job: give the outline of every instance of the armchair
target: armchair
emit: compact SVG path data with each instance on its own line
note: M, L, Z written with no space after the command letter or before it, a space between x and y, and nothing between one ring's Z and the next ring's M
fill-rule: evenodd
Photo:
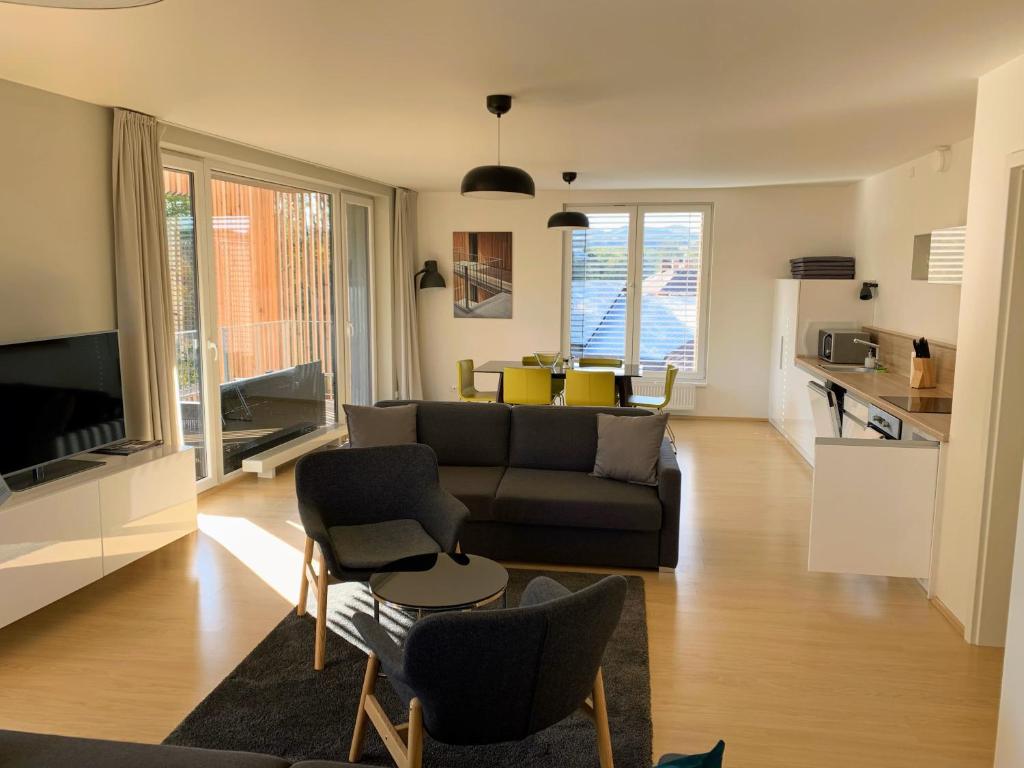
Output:
M625 578L610 576L574 594L550 578L538 577L527 586L518 608L471 612L456 612L427 616L413 626L402 649L376 621L362 613L353 617L356 628L371 650L367 665L350 752L351 761L360 758L367 719L371 721L400 768L421 768L424 732L444 743L460 745L485 744L520 740L549 727L582 708L595 722L601 768L613 768L612 748L601 668L605 647L620 618L626 591ZM410 712L408 724L392 725L374 694L380 669Z
M306 536L297 613L305 615L309 589L313 587L317 608L314 668L323 669L326 638L326 600L329 581L366 581L380 567L401 558L421 554L455 551L463 524L469 515L467 508L440 486L436 455L431 448L420 443L359 449L352 448L312 453L300 459L296 466L296 489L300 516ZM318 571L312 569L314 544L319 551Z

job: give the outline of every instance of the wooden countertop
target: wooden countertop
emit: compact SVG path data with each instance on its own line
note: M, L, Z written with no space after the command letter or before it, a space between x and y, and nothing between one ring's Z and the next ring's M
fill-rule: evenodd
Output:
M948 442L951 416L947 414L910 413L882 399L883 396L931 396L952 397L951 391L943 386L920 390L910 388L908 378L889 372L856 373L829 371L821 367L816 357L796 357L796 365L817 377L832 381L859 398L901 418L904 422L942 442Z

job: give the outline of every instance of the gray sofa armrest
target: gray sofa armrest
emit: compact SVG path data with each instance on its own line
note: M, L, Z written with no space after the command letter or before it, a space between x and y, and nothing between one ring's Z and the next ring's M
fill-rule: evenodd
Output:
M681 485L681 472L670 442L666 438L662 444L658 467L658 493L662 508L662 524L660 532L660 542L659 563L661 567L674 568L678 562L680 519Z

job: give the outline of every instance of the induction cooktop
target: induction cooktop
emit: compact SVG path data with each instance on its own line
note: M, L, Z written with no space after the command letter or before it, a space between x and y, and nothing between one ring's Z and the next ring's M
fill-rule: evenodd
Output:
M914 413L945 414L951 414L952 398L948 397L924 396L882 396L882 399L906 411Z

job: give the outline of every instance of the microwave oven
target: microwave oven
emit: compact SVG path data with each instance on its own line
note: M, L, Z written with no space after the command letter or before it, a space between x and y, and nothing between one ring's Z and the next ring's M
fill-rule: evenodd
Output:
M833 329L818 330L818 357L825 361L836 364L855 364L862 363L869 353L869 347L856 343L857 340L870 342L870 334L864 331Z

